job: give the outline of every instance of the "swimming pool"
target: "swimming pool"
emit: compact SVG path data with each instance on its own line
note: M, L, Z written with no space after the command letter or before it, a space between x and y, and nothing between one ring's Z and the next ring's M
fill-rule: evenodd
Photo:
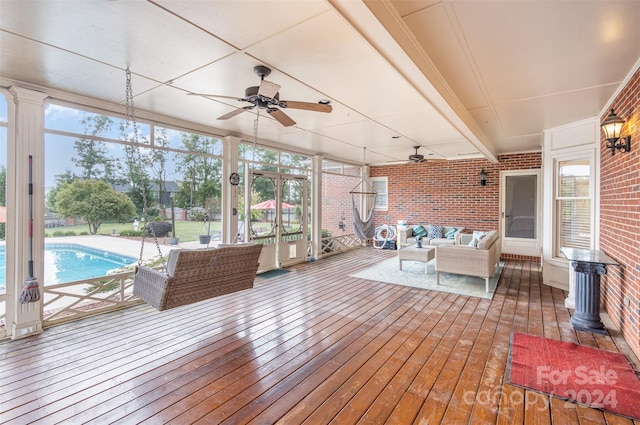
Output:
M137 260L136 258L74 244L50 243L45 245L44 260L44 279L36 276L41 283L48 284L62 283L106 275L110 271L128 265L134 264ZM0 246L0 291L4 290L6 275L6 259L5 246Z

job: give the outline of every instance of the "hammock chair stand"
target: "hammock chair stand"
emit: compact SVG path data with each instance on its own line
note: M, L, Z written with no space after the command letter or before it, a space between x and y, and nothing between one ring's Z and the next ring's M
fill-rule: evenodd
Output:
M162 263L162 270L157 270L143 265L143 257L145 237L142 237L140 254L133 281L133 294L160 311L205 300L211 298L246 289L252 288L257 272L262 245L252 243L219 245L215 248L193 249L175 249L169 252L166 262L160 248L154 227L149 226ZM138 137L138 131L134 111L130 69L126 69L126 117L127 127L132 126L136 158L133 159L139 164L143 164ZM141 175L142 197L144 220L148 224L146 186L143 173Z

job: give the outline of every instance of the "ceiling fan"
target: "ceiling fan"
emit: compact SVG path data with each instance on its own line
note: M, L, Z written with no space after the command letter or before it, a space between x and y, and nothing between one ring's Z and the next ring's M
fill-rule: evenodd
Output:
M447 160L442 159L436 159L434 158L430 159L426 159L424 155L420 154L418 154L418 150L421 146L417 145L416 146L412 146L416 153L409 155L408 159L410 163L422 163L426 161L432 162L445 161ZM429 155L433 155L432 153Z
M250 103L250 105L239 108L217 118L219 120L225 120L233 117L245 111L252 110L257 107L263 109L281 124L286 127L291 126L297 123L292 119L279 108L287 108L329 113L333 108L327 103L317 103L282 100L279 99L279 91L281 86L263 79L271 74L271 69L262 65L254 66L254 73L260 77L261 81L259 86L254 86L246 88L244 98L228 96L216 95L197 93L187 93L193 95L232 99Z
M417 163L421 163L425 161L424 155L420 154L418 154L418 149L421 147L418 145L412 147L415 151L415 153L410 155L409 156L408 158L410 162Z

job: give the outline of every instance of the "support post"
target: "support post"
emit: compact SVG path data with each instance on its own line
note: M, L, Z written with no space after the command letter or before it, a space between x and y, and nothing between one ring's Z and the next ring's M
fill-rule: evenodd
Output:
M44 102L47 97L45 93L13 86L10 90L15 106L15 131L10 137L15 138L8 143L13 147L8 156L14 159L8 163L14 167L9 173L15 177L14 182L15 186L8 191L8 205L15 205L7 222L13 222L14 226L7 226L7 296L6 300L7 314L7 323L11 323L10 331L12 339L18 339L42 332L42 308L44 297L44 267L43 263L44 247L44 224L42 218L44 214L44 135L43 111ZM39 301L20 304L19 299L23 284L28 274L29 222L27 215L29 194L25 183L28 179L28 156L33 154L33 217L39 218L33 222L33 244L34 276L38 282L41 296Z

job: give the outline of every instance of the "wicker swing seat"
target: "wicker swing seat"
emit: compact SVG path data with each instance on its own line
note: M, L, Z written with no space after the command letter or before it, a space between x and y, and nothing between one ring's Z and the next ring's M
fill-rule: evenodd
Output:
M257 272L262 245L250 243L243 244L226 244L220 245L216 248L198 249L179 249L171 251L167 257L166 272L142 266L137 266L134 280L133 294L140 298L160 311L197 302L241 290L252 288Z

